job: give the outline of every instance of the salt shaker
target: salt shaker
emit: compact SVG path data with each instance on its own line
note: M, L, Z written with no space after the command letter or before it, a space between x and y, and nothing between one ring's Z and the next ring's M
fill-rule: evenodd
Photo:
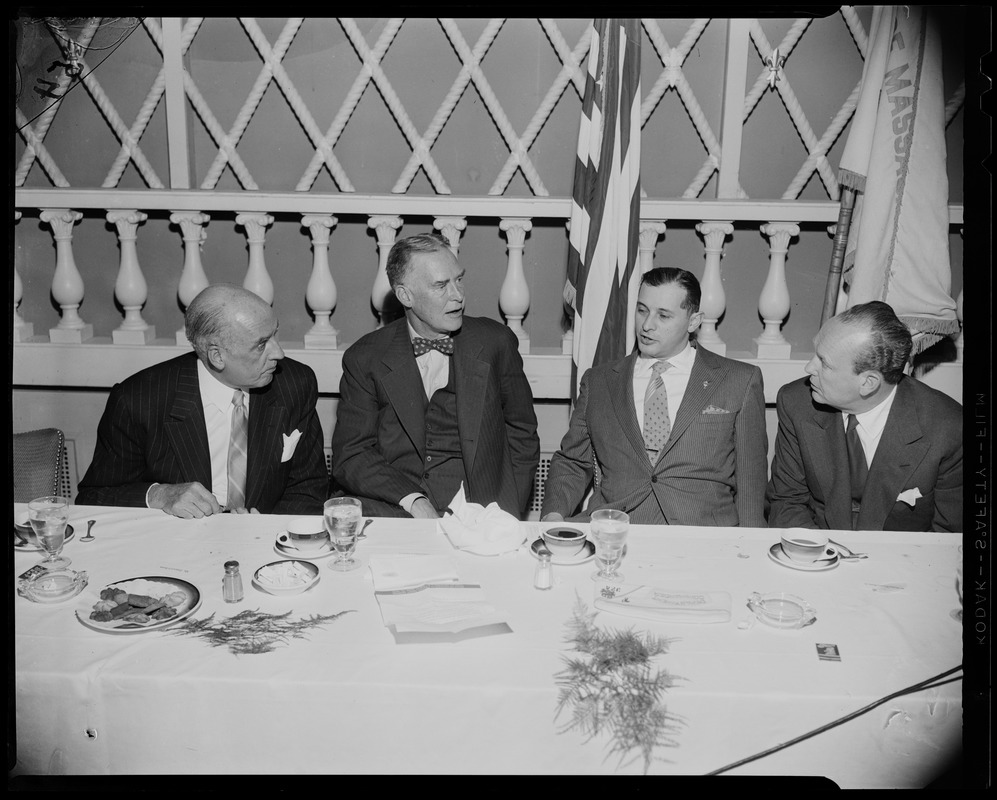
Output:
M223 598L225 602L232 603L240 602L244 597L243 585L238 562L233 560L225 563L225 574L223 578Z
M534 575L534 587L539 590L547 590L552 588L553 584L553 573L551 561L551 556L549 552L543 551L538 554L538 561Z

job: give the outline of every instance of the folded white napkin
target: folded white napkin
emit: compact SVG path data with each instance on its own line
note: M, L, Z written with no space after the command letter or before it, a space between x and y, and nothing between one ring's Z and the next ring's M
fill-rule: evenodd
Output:
M622 585L597 582L594 604L598 609L622 615L660 621L688 623L721 623L731 621L731 595L725 592L669 591L648 586Z
M504 511L494 502L485 507L466 501L463 483L450 504L451 514L446 514L438 523L455 548L471 553L486 556L497 555L516 550L526 539L525 527L514 516Z
M369 564L374 584L375 591L389 591L416 587L431 583L456 582L459 578L451 556L412 554L405 555L379 556L370 556Z

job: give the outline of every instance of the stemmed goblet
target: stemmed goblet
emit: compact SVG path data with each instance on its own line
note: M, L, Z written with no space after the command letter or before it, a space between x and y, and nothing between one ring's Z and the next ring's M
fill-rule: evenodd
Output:
M60 554L65 541L65 533L69 516L69 500L64 497L51 495L37 498L29 502L29 521L39 544L48 555L39 564L48 570L63 569L72 562L69 558Z
M359 531L363 522L361 501L357 498L345 497L335 497L325 501L323 514L325 527L329 534L331 544L336 553L336 557L329 566L331 570L346 572L360 567L360 562L352 557L356 548Z
M590 527L596 548L596 559L600 566L598 571L592 574L592 580L613 583L622 583L623 575L618 572L618 567L622 561L629 525L629 515L622 511L613 509L599 509L592 513Z

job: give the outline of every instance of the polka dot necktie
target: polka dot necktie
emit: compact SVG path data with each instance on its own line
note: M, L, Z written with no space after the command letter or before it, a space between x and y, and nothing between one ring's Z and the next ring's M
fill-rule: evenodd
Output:
M414 337L412 341L415 356L418 357L427 353L430 349L434 349L448 356L453 354L454 350L454 343L452 338L448 337L444 337L430 340L418 337Z
M227 465L228 479L228 490L226 507L231 510L245 507L245 493L247 470L248 436L248 421L244 399L244 394L242 390L235 390L233 397L233 403L230 441Z
M644 438L648 456L653 464L656 460L659 452L667 442L670 434L670 425L667 394L661 374L673 366L667 361L656 361L652 366L652 375L645 394L644 409Z

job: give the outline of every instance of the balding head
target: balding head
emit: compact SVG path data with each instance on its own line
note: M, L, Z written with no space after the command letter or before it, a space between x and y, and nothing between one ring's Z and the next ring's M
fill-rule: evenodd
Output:
M216 284L203 289L191 302L185 314L185 333L198 357L223 382L236 388L249 389L264 385L270 381L277 361L284 356L277 339L277 319L271 307L256 294L239 286L227 284Z

